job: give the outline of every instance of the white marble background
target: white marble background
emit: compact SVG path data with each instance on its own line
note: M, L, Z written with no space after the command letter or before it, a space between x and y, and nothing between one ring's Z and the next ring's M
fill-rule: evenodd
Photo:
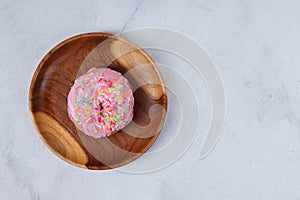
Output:
M293 200L300 199L300 134L299 130L300 114L300 55L300 1L247 0L175 1L142 0L124 1L118 0L104 1L90 0L42 1L0 0L0 85L2 94L0 100L1 105L0 120L0 200L50 199L165 199L237 199L286 199ZM46 52L63 39L83 32L102 31L117 33L123 30L150 26L168 28L187 34L205 47L219 68L224 81L227 95L227 115L222 137L213 152L204 160L199 160L200 135L189 150L174 164L160 171L148 174L136 175L110 171L87 171L72 166L62 161L50 152L40 140L34 129L29 116L27 99L31 78L37 65Z

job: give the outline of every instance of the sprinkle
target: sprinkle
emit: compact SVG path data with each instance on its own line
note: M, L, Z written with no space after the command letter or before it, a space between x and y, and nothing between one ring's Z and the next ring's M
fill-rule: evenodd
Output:
M134 101L131 88L127 80L119 73L109 69L105 69L97 69L87 74L82 75L76 80L74 85L71 89L68 99L68 115L78 128L88 135L95 137L102 137L110 134L110 133L121 129L131 121ZM113 81L108 78L106 78L112 76L114 80L118 81ZM117 74L119 78L114 78ZM102 105L101 110L99 105Z

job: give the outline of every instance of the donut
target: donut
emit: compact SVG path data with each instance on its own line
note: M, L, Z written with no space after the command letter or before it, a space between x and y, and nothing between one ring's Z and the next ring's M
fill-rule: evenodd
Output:
M121 73L107 68L98 68L80 76L75 81L74 85L72 86L68 95L67 103L68 109L68 114L71 120L80 131L89 136L96 138L105 137L117 132L122 129L131 122L133 115L134 98L133 95L132 88L129 82Z

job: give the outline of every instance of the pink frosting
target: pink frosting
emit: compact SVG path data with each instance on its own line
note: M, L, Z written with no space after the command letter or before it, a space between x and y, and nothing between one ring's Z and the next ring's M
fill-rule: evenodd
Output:
M133 119L133 111L134 101L133 94L130 83L128 81L121 73L107 68L99 68L81 76L76 80L69 93L68 98L68 113L71 120L73 121L77 128L87 135L97 138L100 137L104 137L116 132L125 127Z

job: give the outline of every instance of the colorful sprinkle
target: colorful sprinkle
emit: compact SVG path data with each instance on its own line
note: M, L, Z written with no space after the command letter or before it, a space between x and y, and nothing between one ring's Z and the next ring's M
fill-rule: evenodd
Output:
M105 68L99 68L101 69L96 69L81 76L77 79L72 87L68 96L68 114L71 119L78 128L87 135L95 137L95 138L107 136L123 128L132 120L133 114L133 108L134 100L131 87L126 78L121 75L121 73Z

